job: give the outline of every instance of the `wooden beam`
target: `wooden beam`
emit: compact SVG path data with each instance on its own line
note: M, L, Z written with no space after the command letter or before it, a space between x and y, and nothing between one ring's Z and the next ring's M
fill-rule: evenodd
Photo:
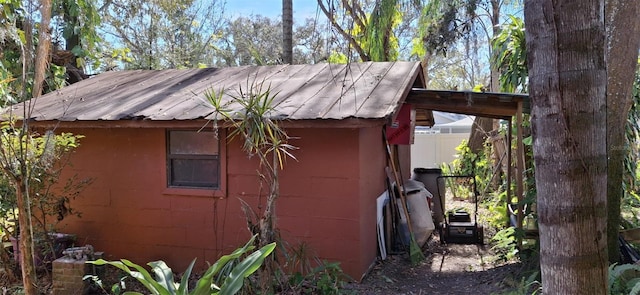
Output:
M417 108L480 116L493 118L506 119L515 115L517 111L518 103L522 101L523 97L509 94L487 93L464 92L446 91L438 91L414 88L409 93L405 102L413 104Z
M34 127L51 129L60 128L213 128L213 121L209 120L200 119L198 120L172 120L168 121L150 120L110 120L83 121L79 120L73 121L30 121L29 124ZM381 126L385 124L386 120L382 119L370 119L349 118L341 120L331 119L303 120L283 120L278 123L284 128L361 128ZM230 127L228 123L218 122L218 126L222 128Z
M523 229L524 207L523 203L524 197L524 185L523 181L524 165L524 149L523 136L522 123L523 119L522 108L522 102L519 102L517 107L516 122L516 134L517 138L516 155L517 159L516 160L516 173L516 191L518 201L517 226L519 229ZM522 241L521 237L518 241L518 246L520 249L522 245Z
M508 121L507 142L507 186L506 190L507 196L507 214L508 222L507 226L512 226L511 221L512 196L511 183L513 178L512 155L512 142L513 138L512 133L513 126L512 128L513 123L510 117Z

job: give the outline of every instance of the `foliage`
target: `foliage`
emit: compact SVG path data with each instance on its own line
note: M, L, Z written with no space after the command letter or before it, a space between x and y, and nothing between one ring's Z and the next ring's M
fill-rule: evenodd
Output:
M261 181L267 183L269 190L265 205L260 219L254 225L252 216L248 216L249 209L244 209L249 229L255 234L260 234L257 243L260 247L275 241L277 233L275 226L276 210L276 201L280 194L279 179L279 170L284 169L284 163L287 157L296 158L289 152L296 148L288 143L290 138L284 129L279 126L278 120L274 117L276 113L276 107L274 103L276 95L271 92L270 85L263 89L264 83L251 82L248 76L246 87L239 86L238 93L226 96L222 90L217 93L212 90L205 91L205 95L214 110L214 126L217 130L218 120L223 120L232 127L228 135L230 141L239 136L242 141L242 150L249 156L257 156L259 160L259 168L258 173ZM275 259L268 259L260 275L261 292L269 292L272 288L271 278L276 270L276 263ZM232 104L236 109L231 109Z
M509 223L509 217L507 205L507 194L506 190L504 191L492 193L498 196L492 196L486 199L482 204L487 207L489 213L485 220L493 227L498 228L502 228Z
M216 58L217 64L226 66L257 65L272 65L280 63L282 51L281 43L282 37L281 21L258 15L247 17L239 17L227 23L223 30L215 41L215 50L219 57Z
M499 34L502 11L518 11L521 1L483 0L462 0L448 1L436 0L427 2L421 11L421 16L417 26L418 34L413 40L412 55L418 57L428 68L428 84L430 88L439 89L470 89L477 84L485 84L490 91L498 92L499 72L496 65L492 62L495 54L490 42L490 40Z
M0 3L2 14L0 21L0 42L3 46L0 50L0 88L0 106L4 107L9 104L39 96L43 91L51 91L64 83L55 81L56 77L61 80L62 68L49 66L49 58L51 51L50 37L51 0L43 0L36 3L32 1L4 1ZM42 144L42 153L38 154L38 141L28 123L23 121L21 126L15 126L12 118L5 117L3 122L0 146L0 164L3 174L14 190L18 223L20 227L19 243L21 275L25 295L35 294L37 286L34 253L34 221L33 198L30 184L34 183L38 180L33 173L36 167L43 164L46 170L51 166L55 142L51 140L44 141L49 145ZM25 103L22 109L22 118L30 117L29 109ZM5 231L5 239L9 233Z
M615 295L630 294L640 294L640 266L633 264L621 264L623 265L612 264L609 268L608 282L609 290L609 294Z
M514 16L510 15L510 22L502 25L501 31L492 41L492 46L495 53L492 57L492 63L501 71L500 80L500 85L501 91L513 93L514 92L527 92L528 88L528 71L526 61L526 45L524 24L523 20Z
M428 88L432 89L451 90L467 90L472 88L479 83L485 83L489 81L489 74L488 70L482 70L488 68L488 64L479 58L475 58L464 50L459 48L450 48L446 57L440 56L433 56L429 57L426 72L429 76L429 81Z
M640 71L637 71L632 90L632 104L627 122L625 126L626 146L627 153L624 162L623 184L624 192L621 209L621 214L622 218L625 222L631 226L636 227L640 226L640 221L638 218L637 210L640 205L640 196L637 191L640 187L640 167L638 163L640 160L639 156L640 122Z
M7 1L0 3L0 103L0 107L23 101L31 97L31 92L33 88L33 65L27 60L25 65L25 59L34 48L27 48L29 44L37 44L38 36L35 29L39 24L31 19L26 15L29 8L22 6L28 4L18 1ZM57 66L51 63L45 72L45 93L60 88L65 85L66 73L65 67ZM29 27L24 24L29 22L33 22ZM25 32L24 27L32 29Z
M270 86L264 88L264 83L251 83L247 80L247 85L244 89L241 85L238 94L229 94L227 102L223 100L225 92L221 91L217 93L209 91L205 94L209 102L216 111L216 125L218 119L226 120L233 128L229 135L231 140L239 136L243 142L242 149L250 156L258 156L262 164L270 171L276 168L283 169L286 156L296 159L289 151L296 148L286 142L290 139L285 130L278 126L277 119L270 117L276 112L274 102L276 95L271 92ZM272 153L276 159L275 165L266 157ZM229 107L232 105L243 112L234 111Z
M302 24L295 24L293 34L294 56L294 64L316 64L327 60L329 53L329 42L330 38L322 29L325 25L316 18L306 18Z
M281 44L282 36L282 24L281 20L258 15L246 17L239 17L226 21L219 34L216 35L213 41L213 48L214 52L211 63L216 66L270 65L281 64L282 48ZM317 20L307 18L302 24L294 26L293 39L294 64L313 64L327 59L327 55L325 35L320 30L320 25Z
M516 238L516 229L513 227L506 227L495 234L491 239L493 245L491 249L495 252L499 260L508 261L514 259L518 253Z
M155 0L151 1L127 0L112 0L103 9L104 13L105 33L114 44L107 44L107 51L111 57L122 57L119 53L126 52L130 53L120 60L126 69L196 68L199 64L210 64L214 38L219 35L225 3L219 0L209 1L196 1L192 0L170 1ZM110 67L117 66L113 62Z
M349 60L348 56L343 53L338 52L334 52L329 56L328 61L329 63L340 64L345 64L349 62Z
M283 276L287 282L281 282L280 290L284 293L292 292L296 294L342 294L342 288L347 280L351 279L341 270L339 262L329 262L321 260L311 252L311 248L304 241L294 247L288 246L287 242L283 242L281 249L285 262L282 271L287 271L292 274Z
M523 276L515 285L516 289L500 294L503 295L532 295L541 294L542 288L540 280L539 282L540 272L538 271L533 271L529 276L525 277Z
M489 185L493 174L490 158L486 155L490 153L490 148L488 145L486 149L478 153L473 153L467 144L467 140L463 140L456 148L457 157L452 162L452 167L450 172L454 175L464 175L473 176L477 187L479 190L484 192ZM454 196L466 199L474 194L473 189L473 184L469 182L462 182L450 179L451 184L446 185L454 190Z
M99 12L94 0L54 0L53 5L52 19L54 24L57 24L52 33L52 38L57 47L64 44L65 48L73 53L78 58L73 62L81 67L88 64L92 68L97 68L99 64L100 47L98 45L102 40L97 32L101 22Z
M433 53L441 53L445 55L451 46L461 38L470 33L473 28L473 20L476 16L475 11L477 7L477 1L467 1L461 0L449 1L436 0L429 1L422 11L422 15L419 21L419 37L414 44L414 52L423 55L430 55Z
M296 272L290 277L289 281L292 291L298 294L321 294L325 295L340 294L344 284L346 276L342 271L338 262L328 262L324 261L305 275L300 272Z
M243 151L249 155L258 157L260 164L260 179L268 184L270 190L266 205L260 220L255 220L259 215L243 202L245 214L250 228L254 233L259 233L258 243L265 243L281 239L272 224L274 217L275 201L279 195L279 184L278 171L284 168L286 158L296 159L290 152L296 148L288 143L291 138L287 134L278 124L280 122L273 116L276 112L274 101L276 97L264 83L248 82L245 87L239 87L238 93L229 93L208 91L206 96L214 109L216 114L214 125L218 127L218 120L224 120L231 128L227 136L231 139L241 139ZM309 249L303 242L299 247L290 249L279 248L286 259L284 266L274 259L270 259L265 262L265 270L260 273L261 287L262 291L272 289L289 289L302 294L337 294L344 281L345 276L337 263L320 262L316 259L317 267L312 267L307 257ZM287 271L294 271L293 275L289 276L283 275ZM232 111L231 106L242 111ZM279 244L286 245L285 241L278 241ZM266 288L265 284L275 284Z
M397 60L398 56L397 48L398 44L397 38L393 32L393 30L402 20L401 12L397 8L397 0L382 0L377 3L368 20L366 23L366 27L362 28L357 26L353 29L352 35L357 36L363 36L356 38L366 52L371 61L390 61ZM362 33L358 33L358 30L362 30Z
M64 183L59 182L62 170L69 165L69 156L79 145L79 140L85 136L68 133L54 134L49 131L44 134L33 133L23 134L21 129L16 128L14 121L5 121L0 124L0 164L13 173L22 173L21 166L21 151L26 151L27 179L29 179L29 189L34 235L47 242L48 233L55 228L55 224L69 215L80 215L70 205L70 201L76 198L85 187L91 183L91 179L81 179L76 176L72 176ZM2 240L7 242L10 237L17 237L19 233L18 223L10 222L16 219L18 211L15 187L12 182L12 177L5 171L0 177L0 218L6 221L0 224L2 231ZM53 247L51 244L44 249Z
M349 61L392 61L398 59L399 38L407 28L399 25L405 21L410 21L413 14L405 13L411 9L402 6L398 0L366 1L339 1L331 0L323 1L319 0L318 4L334 30L343 37L344 43L337 42L333 51L341 55L345 55Z
M65 85L68 73L67 67L81 67L88 65L94 68L97 66L100 53L98 44L101 40L97 33L100 20L97 9L92 0L56 0L52 2L51 27L51 38L53 42L50 49L51 60L45 72L45 93L58 89ZM37 29L41 26L42 18L34 13L39 4L34 2L14 1L5 1L0 3L2 12L0 24L0 69L0 99L3 104L19 102L31 97L34 70L29 52L39 47L39 37ZM66 47L71 58L58 58L58 53L63 51ZM23 72L23 66L24 62L26 76L22 78Z
M22 84L20 82L21 64L19 63L21 51L19 46L25 42L25 38L24 33L21 29L17 27L17 22L20 17L21 8L20 1L8 1L1 4L0 17L0 43L1 47L0 52L0 106L4 106L8 103L15 103L21 99Z
M179 282L175 282L172 270L162 261L156 261L148 263L154 273L154 277L143 267L124 259L117 261L106 261L101 259L87 262L96 265L110 265L118 268L139 281L151 294L162 295L174 295L218 294L222 295L227 294L235 294L241 290L245 279L259 269L265 258L271 254L275 248L275 243L268 244L248 255L233 267L229 274L219 283L215 283L215 276L226 266L234 260L239 259L254 249L253 243L256 236L254 236L242 247L237 249L230 254L223 256L210 267L196 283L196 286L190 291L188 285L191 272L195 263L195 258L191 263L183 275ZM143 294L136 292L126 292L123 294ZM97 278L90 276L84 278L97 280Z

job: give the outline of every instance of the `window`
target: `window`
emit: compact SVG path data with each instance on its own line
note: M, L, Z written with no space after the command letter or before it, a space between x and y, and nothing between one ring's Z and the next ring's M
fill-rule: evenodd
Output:
M219 148L219 142L211 131L200 131L170 130L167 134L167 174L169 187L199 188L220 189L220 171Z

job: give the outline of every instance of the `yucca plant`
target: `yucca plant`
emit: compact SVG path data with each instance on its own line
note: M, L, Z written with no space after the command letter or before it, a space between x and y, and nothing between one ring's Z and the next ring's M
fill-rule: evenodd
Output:
M150 273L143 267L125 259L118 261L107 261L102 259L86 262L96 265L111 265L116 267L123 271L130 276L137 279L152 295L231 295L236 293L241 290L245 279L255 272L262 264L265 258L272 253L275 248L275 243L269 244L253 252L233 267L228 276L224 278L219 286L215 283L214 278L225 266L231 262L241 258L247 253L256 248L253 244L256 237L255 235L242 247L237 249L230 254L223 256L210 267L197 282L194 288L190 291L188 283L196 259L194 259L182 276L180 282L175 282L172 270L164 261L156 261L148 263L155 276L152 277ZM133 295L144 294L139 292L127 291L122 295ZM91 278L91 275L84 278Z
M272 92L270 86L264 86L264 81L260 83L248 79L246 88L240 87L236 94L210 89L205 92L205 97L214 110L215 117L214 124L217 128L218 120L223 121L225 125L231 127L228 135L229 139L239 138L242 142L242 149L248 156L256 156L259 160L259 169L258 173L261 181L267 183L269 191L264 208L255 228L250 226L259 236L257 243L259 247L275 241L276 237L275 213L276 201L280 193L279 186L279 170L283 169L286 158L296 158L289 152L297 148L288 143L290 138L284 129L279 126L279 119L277 115L276 93ZM271 282L276 268L275 259L268 259L259 274L262 293L271 293ZM247 221L251 224L250 216L247 216Z

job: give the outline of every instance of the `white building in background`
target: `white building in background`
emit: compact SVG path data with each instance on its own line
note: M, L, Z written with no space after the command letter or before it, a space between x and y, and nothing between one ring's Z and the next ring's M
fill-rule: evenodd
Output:
M455 159L456 151L456 147L469 138L474 119L474 116L446 113L434 111L435 126L431 127L416 127L414 138L414 143L411 147L411 164L412 170L415 168L440 168L443 163L450 163Z

